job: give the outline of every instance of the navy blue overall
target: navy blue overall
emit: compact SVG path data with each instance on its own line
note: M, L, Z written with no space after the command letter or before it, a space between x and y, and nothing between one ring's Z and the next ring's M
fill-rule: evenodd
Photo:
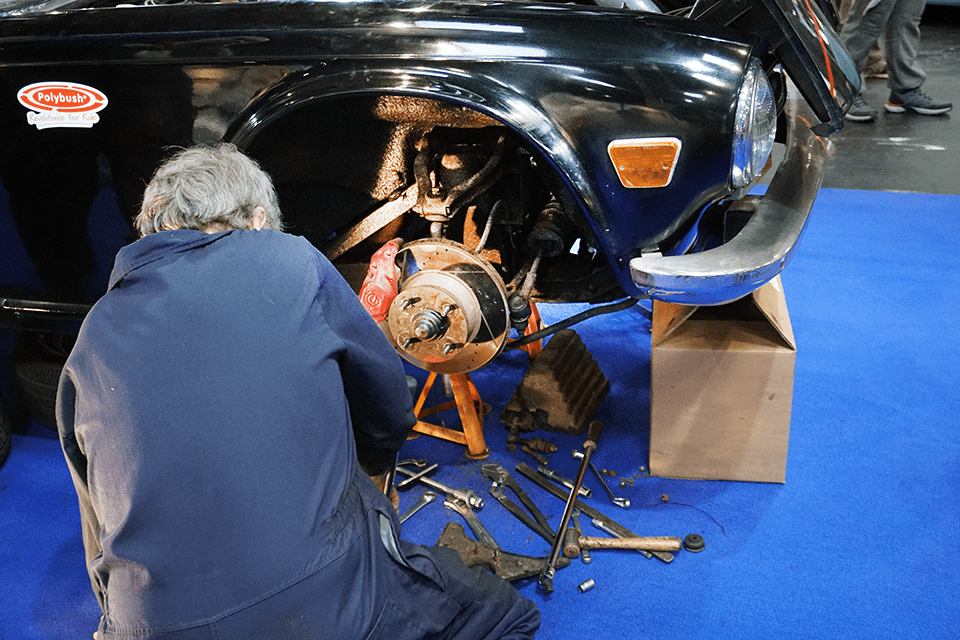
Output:
M216 234L180 229L151 234L120 250L107 292L86 319L61 379L58 403L61 442L78 493L89 574L103 613L99 638L272 640L286 638L337 639L530 638L539 624L539 610L510 585L486 573L467 570L452 551L400 542L397 514L364 471L385 469L395 458L415 419L400 360L353 292L328 261L304 239L272 231L233 231Z

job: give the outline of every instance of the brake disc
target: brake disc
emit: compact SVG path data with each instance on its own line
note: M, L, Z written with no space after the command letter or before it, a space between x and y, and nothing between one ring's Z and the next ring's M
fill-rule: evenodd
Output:
M402 270L399 282L399 293L391 305L387 319L388 335L403 358L421 368L438 373L463 373L478 369L498 355L507 341L510 326L506 290L502 279L490 263L461 244L443 239L422 239L405 244L398 253L397 260Z

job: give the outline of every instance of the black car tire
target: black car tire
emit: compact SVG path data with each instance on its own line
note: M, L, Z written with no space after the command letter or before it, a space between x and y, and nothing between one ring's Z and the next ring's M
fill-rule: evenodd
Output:
M0 395L0 467L4 464L8 456L11 447L12 427L11 419L6 410L2 397Z
M60 374L74 341L74 337L59 334L28 332L20 332L14 343L11 356L14 372L23 403L34 418L47 427L56 430L56 400Z

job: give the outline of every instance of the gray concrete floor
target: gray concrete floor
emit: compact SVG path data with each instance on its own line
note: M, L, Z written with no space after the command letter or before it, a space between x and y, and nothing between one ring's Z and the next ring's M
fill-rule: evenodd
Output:
M888 113L882 108L890 93L885 80L871 79L866 81L864 91L865 99L880 112L878 119L870 124L845 121L844 129L832 136L835 152L826 165L823 187L834 188L952 194L960 194L960 7L928 6L921 24L921 40L920 63L928 75L923 90L933 98L954 103L954 110L939 116Z

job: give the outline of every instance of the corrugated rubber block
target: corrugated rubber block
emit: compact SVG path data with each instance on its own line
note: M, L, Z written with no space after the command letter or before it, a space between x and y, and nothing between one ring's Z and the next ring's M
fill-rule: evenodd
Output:
M565 328L553 336L533 363L514 393L501 415L500 421L513 430L529 431L541 429L569 434L579 434L584 431L596 410L609 391L610 384L576 332Z

